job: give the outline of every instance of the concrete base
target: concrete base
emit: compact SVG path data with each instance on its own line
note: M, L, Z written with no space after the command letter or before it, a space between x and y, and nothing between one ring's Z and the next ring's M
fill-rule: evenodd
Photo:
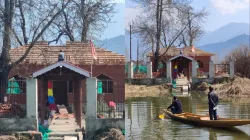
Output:
M32 131L36 131L38 127L37 124L38 124L38 120L33 118L0 118L0 132L18 131L27 131L31 130Z
M125 129L125 119L100 119L86 118L86 128L89 128L87 129L86 130L86 140L92 140L92 137L96 135L95 134L98 129L108 127L112 128L116 128Z
M134 85L159 85L167 83L170 83L171 81L171 79L163 78L151 78L153 79L147 78L143 78L145 79L125 79L125 83L131 84Z
M64 136L64 140L77 140L77 137L69 136Z
M40 132L36 132L32 131L34 132L17 132L20 134L24 136L27 136L28 137L32 134L34 136L35 140L42 140L42 133Z

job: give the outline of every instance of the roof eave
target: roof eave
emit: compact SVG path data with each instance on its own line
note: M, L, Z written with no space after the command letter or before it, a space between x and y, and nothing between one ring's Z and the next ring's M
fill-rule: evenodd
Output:
M90 77L90 73L88 71L80 69L81 68L76 68L76 67L69 64L61 61L62 62L58 62L51 65L40 70L33 73L32 76L34 78L35 78L42 75L43 74L44 74L49 71L58 67L65 67L75 72L87 77Z

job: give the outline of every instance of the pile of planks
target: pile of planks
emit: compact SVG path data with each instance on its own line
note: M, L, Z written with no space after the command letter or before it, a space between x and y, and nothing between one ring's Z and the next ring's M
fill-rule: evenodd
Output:
M15 104L0 104L0 117L22 117L20 118L25 117L25 112L18 104L14 103Z

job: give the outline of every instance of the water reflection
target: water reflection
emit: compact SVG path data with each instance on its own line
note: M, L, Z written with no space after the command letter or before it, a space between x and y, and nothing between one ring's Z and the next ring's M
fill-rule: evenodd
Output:
M217 140L217 136L216 132L215 132L210 129L209 130L209 140Z
M172 97L154 97L150 98L148 97L146 98L133 98L126 102L126 140L190 140L222 140L226 139L233 140L249 140L250 130L250 125L243 126L237 127L238 129L229 130L199 127L189 125L179 122L168 119L163 121L156 118L162 113L162 109L166 109L170 105L172 101ZM233 104L230 102L220 102L219 107L218 114L222 117L235 118L246 119L250 119L250 104ZM198 94L192 94L192 96L188 96L178 97L181 101L183 105L183 111L190 112L204 115L208 113L207 96L202 95Z

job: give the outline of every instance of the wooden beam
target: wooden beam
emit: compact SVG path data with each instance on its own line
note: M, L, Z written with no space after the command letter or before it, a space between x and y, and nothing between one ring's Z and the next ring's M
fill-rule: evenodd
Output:
M86 78L86 77L78 75L60 75L62 76L58 75L49 75L47 76L47 75L42 77L46 78L44 79L51 80L58 80L63 81L74 80L77 76L77 78L82 79Z
M79 80L80 85L79 86L79 99L78 97L79 103L79 127L82 128L81 124L82 112L82 107L83 101L82 103L82 98L83 94L82 96L83 92L83 82L84 84L83 80Z
M75 77L74 84L74 98L75 112L75 118L78 125L79 125L79 118L78 120L79 116L78 118L79 112L79 104L78 100L80 99L78 99L79 93L79 80L76 78Z
M46 106L47 100L46 99L46 95L48 95L48 80L43 78L42 79L42 85L41 83L42 87L42 91L43 91L41 94L41 124L44 124L45 117L46 111Z

